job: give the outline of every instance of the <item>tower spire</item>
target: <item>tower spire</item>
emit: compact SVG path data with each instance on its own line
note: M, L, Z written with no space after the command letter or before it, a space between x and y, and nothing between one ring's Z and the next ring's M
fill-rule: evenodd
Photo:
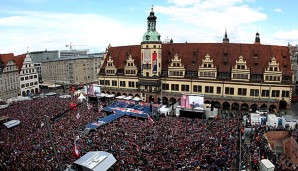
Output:
M257 31L255 39L255 43L253 44L260 44L260 37L258 31Z
M225 34L223 39L223 43L229 43L229 39L227 35L227 28L225 28Z

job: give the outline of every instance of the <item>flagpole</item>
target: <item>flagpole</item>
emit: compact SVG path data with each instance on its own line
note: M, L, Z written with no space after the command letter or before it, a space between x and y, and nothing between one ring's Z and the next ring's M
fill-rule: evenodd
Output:
M61 170L59 171L63 171L61 164L58 158L57 151L56 153L55 144L54 146L51 130L50 125L48 120L49 118L49 116L45 115L44 114L45 118L45 122L47 127L47 132L50 139L52 150L53 148L54 155L57 161L59 169Z

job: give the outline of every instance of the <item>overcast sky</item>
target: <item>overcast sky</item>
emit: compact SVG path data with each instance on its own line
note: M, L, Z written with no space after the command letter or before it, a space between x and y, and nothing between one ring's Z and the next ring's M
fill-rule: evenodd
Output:
M13 53L17 55L30 51L57 50L67 49L66 45L72 44L74 49L89 49L93 52L102 52L110 44L112 46L135 45L140 43L147 26L147 20L152 4L154 7L154 11L157 18L157 30L161 35L161 39L172 38L174 43L183 42L198 42L196 43L209 42L214 43L221 42L226 28L231 43L253 43L257 30L260 34L262 44L279 45L285 46L289 43L294 45L298 44L298 26L296 9L298 5L298 0L150 0L108 0L2 0L0 7L0 53Z

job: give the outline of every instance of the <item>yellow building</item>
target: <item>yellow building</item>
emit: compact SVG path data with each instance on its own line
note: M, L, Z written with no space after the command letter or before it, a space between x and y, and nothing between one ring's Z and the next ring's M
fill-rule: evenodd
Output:
M101 65L102 55L95 55L91 56L70 57L55 59L41 63L41 73L44 83L48 83L52 84L56 83L67 84L81 84L92 83L97 82L97 74L99 71Z
M181 93L191 93L204 95L205 99L205 103L214 104L214 107L229 110L255 110L259 108L265 108L281 110L290 108L293 87L292 83L293 77L290 60L289 49L287 46L263 45L260 42L260 35L256 32L255 42L252 44L230 43L226 31L222 43L173 43L172 39L169 43L162 43L159 34L156 30L156 17L152 9L147 19L148 25L147 30L143 36L143 42L139 45L113 47L109 46L104 57L104 62L99 74L98 80L104 92L118 95L123 94L135 96L139 96L145 100L165 104L174 103L179 100Z

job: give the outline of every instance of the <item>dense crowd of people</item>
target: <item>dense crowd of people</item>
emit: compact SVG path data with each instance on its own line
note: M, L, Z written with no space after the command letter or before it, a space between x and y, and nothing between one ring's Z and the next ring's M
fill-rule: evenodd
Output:
M267 139L266 133L272 131L285 131L289 132L289 137L290 135L293 130L284 128L282 125L273 126L263 125L251 125L251 124L247 122L249 124L245 126L251 130L251 131L248 132L246 136L249 142L247 143L246 144L243 140L244 143L242 147L242 161L246 168L250 168L251 170L255 171L259 170L259 164L260 160L265 159L269 159L274 165L276 169L276 170L280 171L287 170L295 170L290 163L291 162L287 162L287 158L280 152L276 152L269 144L268 137ZM247 115L247 118L249 118L249 115Z
M14 103L7 108L0 111L0 116L8 116L12 119L18 119L22 122L18 126L8 129L1 125L0 136L1 136L0 149L0 170L52 170L58 167L51 145L45 123L45 115L52 119L64 112L62 116L54 121L50 121L54 143L59 160L63 167L67 164L71 164L77 159L73 154L72 150L74 145L74 140L77 135L81 135L77 143L81 156L89 151L96 150L111 152L117 160L112 169L129 170L133 169L146 170L167 170L184 169L193 170L193 168L199 168L207 170L216 170L221 167L224 170L235 170L237 150L236 142L238 141L239 117L233 117L214 121L210 121L190 118L170 117L161 118L160 120L153 123L145 120L127 117L121 118L83 137L82 132L86 124L96 120L96 118L105 116L105 112L96 112L87 109L86 102L77 107L77 111L69 110L69 103L78 103L76 99L71 98L67 99L63 99L56 96L52 97L38 98L33 100Z
M63 168L79 159L73 154L74 140L78 135L80 138L76 142L81 156L90 151L104 151L112 153L117 161L110 170L209 170L219 171L238 170L239 166L237 161L239 153L239 133L243 127L242 117L245 113L244 112L230 113L214 120L178 117L163 117L154 122L126 116L121 118L101 127L97 130L93 131L86 135L82 134L86 124L96 121L97 118L105 117L107 113L88 109L87 104L84 102L77 106L76 110L70 110L70 103L74 103L79 104L76 98L59 98L59 96L51 96L43 98L38 98L28 101L23 101L14 103L7 108L0 110L0 116L8 116L12 119L18 119L22 122L17 126L9 129L0 124L0 170L55 170L59 168L53 152L45 119L45 114L50 118L56 118L49 121L52 135L58 158ZM262 132L257 132L259 140L254 139L250 148L252 152L257 151L257 148L264 145L265 141L261 138ZM266 153L266 158L275 157L265 146L260 149L261 154ZM276 163L280 162L278 157Z

